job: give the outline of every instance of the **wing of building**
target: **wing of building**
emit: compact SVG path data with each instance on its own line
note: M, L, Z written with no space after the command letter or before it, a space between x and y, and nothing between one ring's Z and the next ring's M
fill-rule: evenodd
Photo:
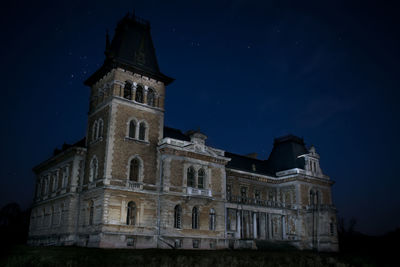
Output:
M118 24L111 42L107 35L104 64L84 82L91 90L86 138L72 145L64 144L62 148L54 151L54 156L35 167L36 189L30 224L29 245L72 245L96 247L168 248L207 249L254 247L265 242L287 242L301 249L313 249L334 251L338 249L336 222L336 210L332 202L331 191L332 181L322 171L319 164L319 157L314 147L307 148L303 139L291 135L275 139L273 149L268 160L259 160L255 154L239 155L208 146L206 142L207 136L198 130L185 132L164 126L164 107L166 86L174 80L160 72L151 36L149 23L132 15L127 15Z

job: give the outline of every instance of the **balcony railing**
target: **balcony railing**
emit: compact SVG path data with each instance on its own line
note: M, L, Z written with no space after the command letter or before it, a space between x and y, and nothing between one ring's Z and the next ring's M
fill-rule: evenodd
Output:
M309 210L315 210L324 211L333 209L337 209L336 208L334 205L324 204L312 204L314 205L310 205L306 206L306 209Z
M258 199L254 198L250 198L241 196L227 196L227 201L233 203L243 204L248 205L252 205L270 207L277 207L282 208L280 207L291 208L296 208L296 205L288 203L279 202L275 201Z
M138 182L136 182L128 181L128 187L131 189L142 189L142 183Z
M187 193L188 195L203 196L210 197L212 196L211 191L212 190L206 189L201 189L189 187L187 187Z

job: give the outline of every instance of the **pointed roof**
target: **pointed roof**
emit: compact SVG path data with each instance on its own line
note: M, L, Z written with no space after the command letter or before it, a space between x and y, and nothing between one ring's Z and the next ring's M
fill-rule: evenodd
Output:
M105 60L103 66L84 82L86 85L90 86L110 70L116 67L120 67L163 82L167 85L173 81L173 79L161 73L159 68L153 43L150 31L150 24L149 22L128 13L118 24L115 30L115 33L111 42L110 43L108 33L107 34L106 39Z

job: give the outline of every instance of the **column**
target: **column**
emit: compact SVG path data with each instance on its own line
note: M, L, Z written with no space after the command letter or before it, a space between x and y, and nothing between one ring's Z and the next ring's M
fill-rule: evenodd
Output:
M281 226L282 230L282 240L285 240L286 238L286 228L285 217L283 214L281 218L282 220Z
M257 239L257 214L255 211L253 214L253 235L254 239Z
M237 236L235 237L240 238L241 238L241 217L240 210L237 210L236 212L237 228Z
M272 229L273 231L271 221L272 220L271 215L272 214L267 213L267 235L269 240L273 239L272 238Z

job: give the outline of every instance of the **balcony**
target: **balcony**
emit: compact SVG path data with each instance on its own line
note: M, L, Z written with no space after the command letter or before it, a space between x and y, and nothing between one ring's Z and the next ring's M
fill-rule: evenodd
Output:
M188 186L186 192L188 195L195 196L199 196L212 197L211 190L207 189L201 189L189 187Z
M297 206L298 205L287 203L279 202L275 201L258 199L239 196L227 196L227 200L228 202L241 204L248 205L262 206L266 207L279 208L296 208Z
M310 205L306 206L307 211L308 210L317 211L321 211L336 210L336 207L334 205L324 204L313 204L315 205Z
M143 188L143 184L139 182L128 181L128 186L130 189L137 190L141 190Z

